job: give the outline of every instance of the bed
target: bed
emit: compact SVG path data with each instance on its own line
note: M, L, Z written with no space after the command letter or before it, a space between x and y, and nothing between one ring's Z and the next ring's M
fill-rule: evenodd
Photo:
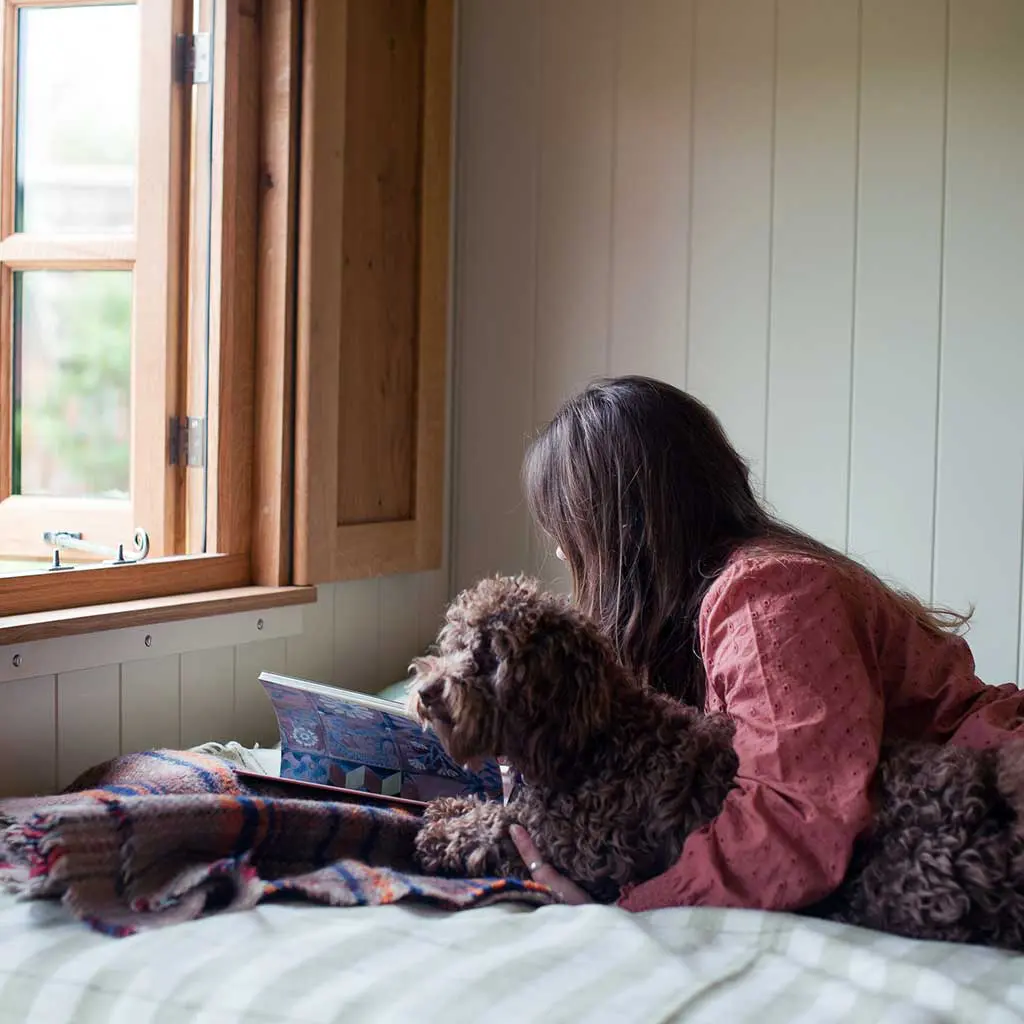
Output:
M302 903L263 903L251 910L215 915L118 939L106 937L75 920L55 901L20 901L0 893L0 1024L56 1022L126 1024L194 1022L198 1024L387 1021L599 1021L822 1024L828 1021L999 1024L1024 1021L1024 958L989 949L910 941L795 915L679 908L636 915L611 907L528 906L506 902L451 913L410 904L334 908ZM205 744L195 750L271 776L279 770L280 752L229 744Z
M741 911L669 910L636 915L601 906L527 909L505 904L448 914L403 905L344 909L271 903L243 913L223 914L122 939L108 939L71 920L57 903L21 902L0 895L0 1022L196 1023L207 1024L360 1021L600 1021L822 1024L831 1021L1004 1023L1024 1021L1024 974L1021 958L990 950L907 941L794 916Z

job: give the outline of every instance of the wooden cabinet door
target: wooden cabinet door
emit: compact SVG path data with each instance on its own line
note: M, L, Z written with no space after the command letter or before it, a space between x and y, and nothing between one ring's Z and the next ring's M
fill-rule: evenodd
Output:
M303 584L439 568L442 559L448 310L453 21L452 0L307 0L305 8L299 190L295 469L294 580Z

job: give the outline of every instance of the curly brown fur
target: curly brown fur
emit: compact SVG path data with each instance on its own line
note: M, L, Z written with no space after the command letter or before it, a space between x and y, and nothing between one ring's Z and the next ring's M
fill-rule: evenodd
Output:
M659 874L679 857L685 835L715 816L737 770L730 722L722 716L705 716L671 699L634 686L617 663L609 644L593 625L563 599L541 592L533 580L486 580L454 602L437 643L437 654L415 662L417 681L409 702L422 721L432 724L453 758L463 763L487 756L505 756L520 770L526 785L510 807L470 800L430 805L418 841L419 860L426 871L463 875L483 862L492 874L524 877L527 872L508 836L508 825L518 820L532 833L545 859L599 899L613 899L623 884Z
M842 886L817 910L822 916L915 938L978 943L1024 951L1024 833L1019 811L1023 794L1024 750L1017 740L1002 748L980 751L915 743L885 748L876 775L875 815L869 831L855 845L853 859Z
M472 799L441 799L429 805L416 843L419 866L433 874L528 876L509 834L509 826L518 821L531 833L544 859L599 900L613 900L625 884L639 882L663 872L678 859L686 836L714 818L733 784L738 765L729 718L701 713L639 685L625 673L599 630L564 598L546 594L533 579L488 578L459 596L450 608L433 654L417 660L409 704L424 724L432 725L453 757L462 763L502 756L520 770L525 784L509 806ZM857 844L849 872L838 892L810 912L911 937L974 942L1024 950L1024 744L1016 742L992 752L919 744L886 747L877 772L874 823Z

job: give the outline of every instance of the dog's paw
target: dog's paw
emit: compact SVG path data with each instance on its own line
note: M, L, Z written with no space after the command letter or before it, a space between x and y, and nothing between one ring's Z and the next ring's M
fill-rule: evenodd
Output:
M438 797L428 803L423 814L423 820L428 823L448 820L472 815L479 807L480 801L471 797Z
M439 798L428 804L415 843L416 860L420 869L426 873L462 877L507 877L521 874L523 866L508 833L508 825L503 807L499 804L487 803L471 798Z
M449 818L436 818L424 823L415 840L416 865L425 873L458 877L477 877L486 874L491 859L488 847L480 842L465 819Z

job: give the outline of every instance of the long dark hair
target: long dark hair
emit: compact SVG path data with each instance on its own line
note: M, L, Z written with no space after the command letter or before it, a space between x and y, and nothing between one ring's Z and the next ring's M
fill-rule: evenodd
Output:
M890 587L859 563L778 519L760 502L751 484L748 466L730 442L717 417L697 399L668 384L645 377L629 376L597 381L565 404L531 444L522 470L525 493L534 522L561 549L570 570L576 602L607 634L624 665L650 686L702 707L706 683L696 638L701 601L736 549L742 546L818 556L835 567L845 579L868 577L932 633L950 632L965 624L968 617L925 606L917 597Z

